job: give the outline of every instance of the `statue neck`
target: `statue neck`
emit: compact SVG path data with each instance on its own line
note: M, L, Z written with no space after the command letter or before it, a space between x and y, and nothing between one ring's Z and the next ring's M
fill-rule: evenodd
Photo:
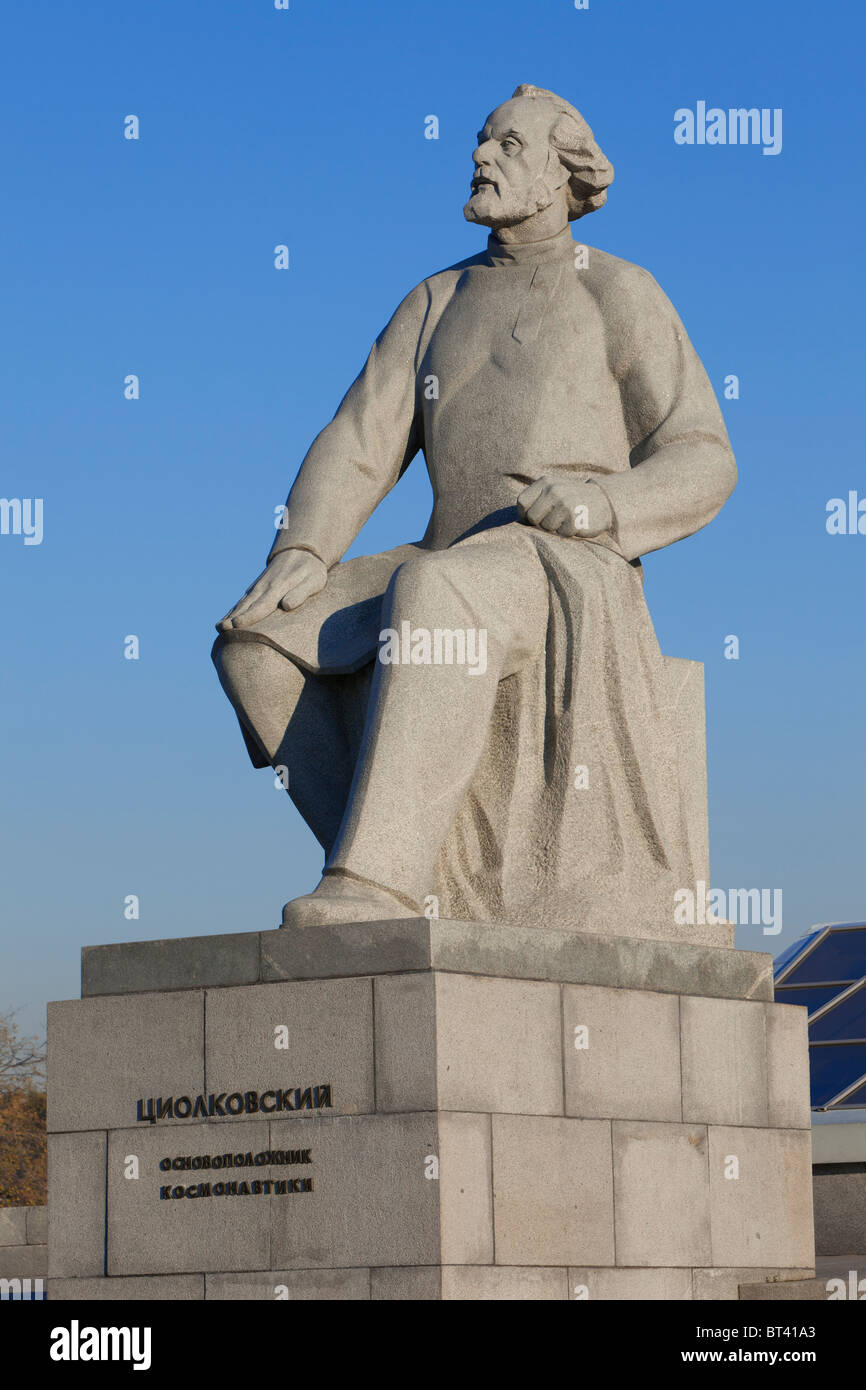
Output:
M511 242L501 240L498 234L492 232L488 239L487 255L492 265L502 265L533 263L562 255L572 255L574 243L569 224L562 229L550 236L538 240Z

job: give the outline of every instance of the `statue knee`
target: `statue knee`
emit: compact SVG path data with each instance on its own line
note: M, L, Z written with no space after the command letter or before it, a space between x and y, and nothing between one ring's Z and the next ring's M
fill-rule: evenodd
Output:
M261 660L258 649L262 644L237 641L221 641L216 646L213 653L213 659L220 681L227 696L234 705L243 704L245 695L255 689Z
M424 552L405 561L398 567L391 581L391 598L392 614L400 618L404 617L416 624L445 625L453 624L457 617L472 606L462 597L465 584L465 563L462 556L450 551Z
M246 726L255 733L256 738L272 761L276 754L304 687L304 677L298 666L265 642L232 640L218 643L213 653L213 658L221 684L228 698Z

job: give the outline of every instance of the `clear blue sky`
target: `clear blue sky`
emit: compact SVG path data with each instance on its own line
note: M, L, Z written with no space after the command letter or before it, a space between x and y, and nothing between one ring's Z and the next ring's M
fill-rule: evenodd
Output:
M727 373L740 376L741 399L722 403L742 473L737 493L710 529L647 561L647 595L664 651L706 662L713 880L718 887L782 887L786 928L780 938L744 928L739 944L776 951L815 920L866 918L863 841L865 536L828 536L826 500L866 486L862 441L863 7L776 0L691 4L670 0L519 1L296 0L282 13L268 0L153 0L137 5L92 2L7 7L1 55L3 495L44 499L44 543L0 536L5 608L2 717L4 779L0 1001L39 1028L45 999L76 996L82 944L273 927L284 901L316 883L322 856L272 775L252 770L208 657L215 623L259 571L273 537L272 518L312 437L328 419L397 301L423 276L480 248L485 234L462 221L474 134L486 114L524 80L559 91L582 109L617 171L607 206L578 225L582 239L649 268L675 303L720 395ZM675 145L674 111L697 104L783 109L783 152L766 157L758 147ZM430 498L421 458L358 538L353 554L419 538ZM290 245L291 270L273 269L275 244ZM124 895L140 895L140 921L123 919ZM123 659L125 635L140 637L141 660ZM141 399L123 399L126 374L140 376ZM739 635L740 661L724 660L724 637ZM122 138L126 115L140 117L140 140ZM423 138L428 114L440 118L439 141Z

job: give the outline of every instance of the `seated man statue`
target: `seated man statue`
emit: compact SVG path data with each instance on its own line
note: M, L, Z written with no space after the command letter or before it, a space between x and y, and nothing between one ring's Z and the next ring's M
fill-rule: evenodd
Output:
M695 880L678 786L677 737L665 668L643 595L640 556L696 532L714 517L734 488L737 469L709 380L670 302L647 271L573 240L568 223L602 206L614 172L577 109L548 91L524 84L488 117L478 137L466 219L491 229L486 250L422 281L400 304L331 421L316 438L297 473L266 569L219 626L213 657L256 766L286 769L288 793L325 850L324 874L314 891L287 904L282 923L300 927L426 916L630 934L649 919L672 918L675 892ZM422 541L341 563L341 556L420 449L426 460L435 503Z

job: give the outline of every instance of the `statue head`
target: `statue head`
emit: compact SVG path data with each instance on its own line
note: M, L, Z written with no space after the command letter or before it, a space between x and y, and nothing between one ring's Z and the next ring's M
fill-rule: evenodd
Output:
M496 229L516 225L560 200L568 220L574 220L603 205L614 170L596 143L590 128L576 108L549 91L524 83L516 88L512 98L491 113L478 136L478 144L472 156L475 166L471 196L463 211L467 220Z

